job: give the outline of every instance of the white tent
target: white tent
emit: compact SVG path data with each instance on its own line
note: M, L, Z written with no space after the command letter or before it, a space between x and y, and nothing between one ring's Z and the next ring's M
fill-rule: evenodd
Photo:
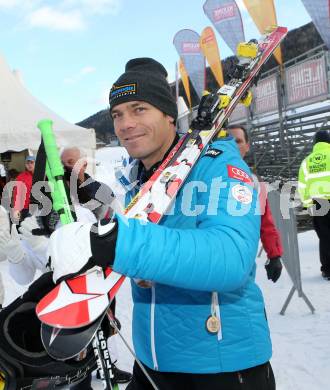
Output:
M0 54L0 153L8 151L20 151L28 149L35 151L38 149L40 142L40 132L36 127L39 120L44 119L51 119L54 123L53 127L57 142L59 147L76 146L83 149L87 153L88 157L94 158L96 146L96 141L94 129L86 129L70 123L66 121L41 103L28 92L15 74L11 71L3 57ZM94 172L94 167L90 165L89 170Z

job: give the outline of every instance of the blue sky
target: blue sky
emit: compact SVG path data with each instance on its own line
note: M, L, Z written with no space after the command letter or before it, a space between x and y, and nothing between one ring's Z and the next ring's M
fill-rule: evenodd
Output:
M0 0L0 54L4 56L10 67L20 71L24 84L34 96L60 115L71 122L77 122L107 107L108 92L112 84L122 72L127 61L132 58L147 56L155 58L164 64L170 76L170 80L174 80L175 62L179 59L172 42L176 32L184 28L190 28L200 33L210 22L203 12L202 6L205 0L62 0L58 1L38 0ZM278 23L292 29L309 22L310 18L300 0L275 0ZM242 4L242 0L237 0L241 9L246 38L250 39L260 35ZM222 58L232 54L217 33L218 42Z

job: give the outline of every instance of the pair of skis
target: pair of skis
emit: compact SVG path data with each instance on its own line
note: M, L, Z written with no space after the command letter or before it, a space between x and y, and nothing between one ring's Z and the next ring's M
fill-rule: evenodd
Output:
M155 223L159 223L162 217L171 205L176 195L195 164L206 149L208 145L217 135L240 100L246 96L261 68L287 34L287 29L283 27L277 27L274 31L264 36L258 43L252 42L241 46L243 61L239 62L233 79L214 94L207 95L202 98L198 111L198 115L192 124L192 128L180 140L150 179L142 188L125 210L125 215L129 218L138 218ZM81 345L87 342L97 324L108 309L110 303L125 278L115 273L109 267L104 270L93 271L62 282L52 291L41 300L36 309L40 321L52 327L65 328L71 335L75 333L80 335ZM65 342L58 337L58 344L63 344L65 350ZM244 56L244 49L248 54Z

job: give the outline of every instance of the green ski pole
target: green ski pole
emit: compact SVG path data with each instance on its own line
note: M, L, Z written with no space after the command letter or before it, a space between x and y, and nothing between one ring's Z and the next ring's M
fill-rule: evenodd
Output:
M53 209L59 213L61 222L63 225L71 223L75 221L71 209L69 200L66 191L64 181L64 169L61 161L52 127L53 122L47 118L43 120L39 121L37 125L41 132L47 158L46 159L46 175L53 188L51 194L53 202ZM97 358L100 362L100 373L103 378L104 384L106 389L115 390L119 390L118 383L112 384L112 364L109 356L102 351L98 346L98 351ZM99 337L97 332L95 340L97 345L101 345L102 340ZM102 332L101 328L99 332Z
M52 127L53 122L47 118L38 122L38 128L40 129L47 157L46 168L46 175L53 186L52 197L54 210L59 213L61 222L64 225L75 221L72 214L70 205L65 188L64 179L64 170L60 158L55 138Z

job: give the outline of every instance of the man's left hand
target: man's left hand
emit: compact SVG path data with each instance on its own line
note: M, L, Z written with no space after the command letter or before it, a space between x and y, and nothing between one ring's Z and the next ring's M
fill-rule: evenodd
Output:
M268 259L265 265L265 267L267 274L268 279L273 281L275 283L279 278L281 274L282 270L282 268L281 257L276 257L274 258Z

